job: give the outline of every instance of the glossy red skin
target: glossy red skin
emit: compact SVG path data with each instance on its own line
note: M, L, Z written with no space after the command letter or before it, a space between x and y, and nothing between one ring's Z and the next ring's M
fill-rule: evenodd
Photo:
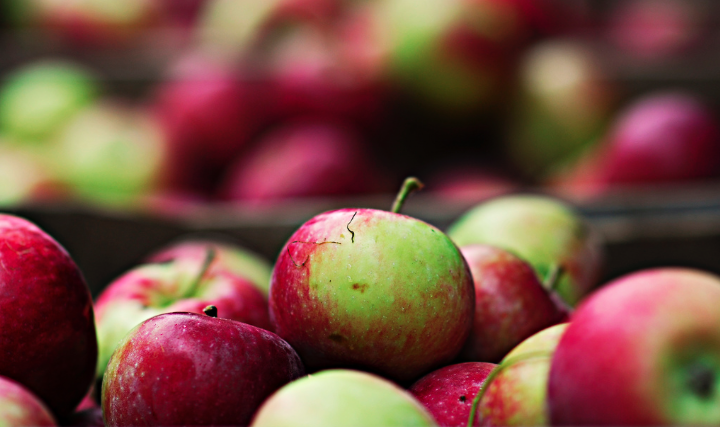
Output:
M667 425L678 424L666 410L662 386L667 384L666 378L675 374L663 363L686 347L697 348L699 340L711 353L720 346L720 338L717 333L717 317L715 308L720 300L720 279L705 273L699 273L706 278L699 289L695 289L698 271L676 268L658 268L634 273L615 280L594 293L578 307L558 345L552 360L548 385L548 402L549 418L552 425Z
M166 312L181 311L202 314L204 308L211 304L217 307L219 317L247 323L268 330L272 329L269 318L267 300L251 281L221 269L215 270L210 269L203 277L203 281L215 281L222 282L214 284L215 292L214 298L204 298L192 297L179 299L164 309ZM142 270L130 270L107 286L97 299L95 306L96 315L97 319L102 319L108 306L120 300L139 300L143 306L153 306L150 294L157 288L157 284L153 278L144 277Z
M467 427L473 401L489 374L497 365L491 363L477 362L467 362L443 367L426 375L412 385L408 391L422 404L428 409L439 425L450 427Z
M392 324L377 323L370 325L362 335L363 340L373 342L364 352L360 353L346 346L339 346L328 341L327 337L337 332L336 320L330 317L321 303L313 298L313 293L309 291L309 278L312 274L312 263L306 263L299 269L296 260L309 260L312 253L322 246L313 244L293 245L294 254L290 255L287 247L290 242L316 242L326 240L319 237L330 230L345 231L349 219L356 213L356 217L366 219L353 219L351 227L357 235L364 233L363 227L373 228L386 221L404 221L413 219L404 215L370 209L341 209L320 214L309 220L292 235L281 251L273 271L269 300L271 321L277 333L294 346L310 371L332 368L352 368L374 372L401 382L412 381L435 367L451 362L467 338L467 332L470 321L471 305L467 304L459 315L468 321L445 329L433 325L444 321L435 314L421 337L407 336L405 332L396 330ZM394 297L402 306L416 306L422 311L423 302L403 299L403 283L398 283ZM462 287L462 301L472 300L472 286L469 279ZM408 337L405 347L398 352L393 337ZM459 281L460 272L453 272L453 276L443 279L453 283ZM419 339L430 344L418 351L417 343ZM340 335L352 336L354 331L341 331ZM439 282L438 288L450 286ZM357 325L365 319L358 319ZM359 327L350 325L358 331Z
M174 425L248 425L255 411L268 396L283 385L303 375L304 369L299 357L289 345L275 334L241 322L190 313L172 313L156 316L142 323L126 337L113 355L104 378L102 400L105 424L110 426L147 425L169 426Z
M79 269L66 251L52 238L33 224L21 218L8 215L0 215L0 294L0 374L21 383L46 403L52 412L59 417L72 412L90 388L94 378L94 368L97 358L97 344L91 295Z
M342 127L322 122L299 122L281 128L268 135L258 143L256 150L248 154L231 167L222 187L223 198L235 201L266 201L291 198L357 194L373 188L372 164L355 134Z
M469 339L460 355L463 360L483 361L497 363L520 342L543 329L562 322L567 318L567 313L562 310L540 283L534 270L528 263L506 251L492 246L475 244L461 247L461 251L468 264L474 279L476 302L473 327Z
M717 120L709 109L693 96L681 93L661 93L645 97L633 104L622 114L610 134L604 168L604 173L607 181L616 184L634 184L666 182L706 178L717 175L720 170L720 129Z
M0 423L5 426L56 426L57 422L41 400L20 384L5 377L0 377ZM11 410L7 410L9 407L18 408L25 413L19 417L16 416L17 409Z

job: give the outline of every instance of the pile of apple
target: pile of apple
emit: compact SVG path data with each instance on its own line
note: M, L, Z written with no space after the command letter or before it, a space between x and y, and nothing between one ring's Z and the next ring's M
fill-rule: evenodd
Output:
M404 426L717 424L720 420L720 278L690 269L664 268L633 273L595 290L602 248L596 235L570 207L546 196L507 196L482 203L462 217L445 233L430 224L399 213L406 196L422 184L408 178L391 211L356 208L323 212L302 225L283 246L274 267L240 247L225 242L193 240L178 242L149 255L146 262L119 277L93 302L78 268L60 244L28 221L8 215L0 216L0 284L3 315L0 319L0 419L7 425L101 425ZM97 378L100 389L90 390Z

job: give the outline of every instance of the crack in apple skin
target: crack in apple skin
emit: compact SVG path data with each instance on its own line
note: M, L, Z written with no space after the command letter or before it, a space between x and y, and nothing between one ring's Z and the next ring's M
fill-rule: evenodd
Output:
M427 224L407 216L369 209L341 209L316 216L296 231L280 254L271 280L270 295L271 320L278 334L296 348L310 370L348 366L359 367L381 373L397 380L412 380L435 366L449 362L458 352L468 336L474 304L474 292L469 271L458 249L442 232ZM310 242L334 241L341 244L303 245L291 244L297 241ZM345 236L349 217L353 217L354 244L351 236ZM298 268L295 260L307 260ZM337 341L330 336L344 337Z

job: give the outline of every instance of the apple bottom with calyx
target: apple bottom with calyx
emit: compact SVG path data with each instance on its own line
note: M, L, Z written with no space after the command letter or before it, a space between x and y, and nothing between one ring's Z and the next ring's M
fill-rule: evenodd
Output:
M467 342L460 355L463 360L474 361L498 362L511 350L521 342L535 333L550 326L567 320L568 310L553 299L552 290L546 290L529 264L505 250L487 245L474 244L461 247L460 250L468 264L474 281L476 303L473 327Z
M5 377L0 376L0 424L4 427L39 426L56 426L57 422L49 410L41 400L23 386Z
M720 286L720 277L696 270L677 268L662 268L633 273L608 284L584 302L573 315L572 321L558 344L551 366L548 387L548 406L552 425L718 425L720 421Z
M298 356L287 343L271 332L232 320L216 318L216 309L211 306L206 309L207 314L181 313L163 314L147 320L130 332L120 344L111 359L104 377L102 392L102 405L105 423L109 426L145 425L247 425L255 411L268 396L280 387L304 374L304 369Z
M424 376L410 387L409 391L432 415L439 425L446 427L466 427L471 410L472 404L476 396L485 383L488 376L497 365L491 363L477 362L467 362L443 367Z
M546 403L548 375L553 353L568 324L564 323L546 329L537 333L524 341L510 352L490 375L482 392L478 394L474 403L475 408L472 413L473 426L540 426L549 424Z
M251 427L351 427L370 426L383 427L436 426L432 416L408 393L389 381L369 373L351 370L328 370L302 378L287 385L276 392L260 407L252 422Z

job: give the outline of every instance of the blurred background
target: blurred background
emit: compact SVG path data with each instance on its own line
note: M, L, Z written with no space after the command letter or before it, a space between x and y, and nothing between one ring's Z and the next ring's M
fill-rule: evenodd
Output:
M351 206L387 208L405 176L416 175L427 187L408 202L405 212L443 228L471 206L498 194L542 191L574 204L601 232L608 243L606 278L653 265L685 265L720 272L720 28L720 3L709 0L125 0L0 0L0 207L37 222L68 248L84 271L93 292L156 247L188 232L230 236L272 260L293 229L322 210Z

